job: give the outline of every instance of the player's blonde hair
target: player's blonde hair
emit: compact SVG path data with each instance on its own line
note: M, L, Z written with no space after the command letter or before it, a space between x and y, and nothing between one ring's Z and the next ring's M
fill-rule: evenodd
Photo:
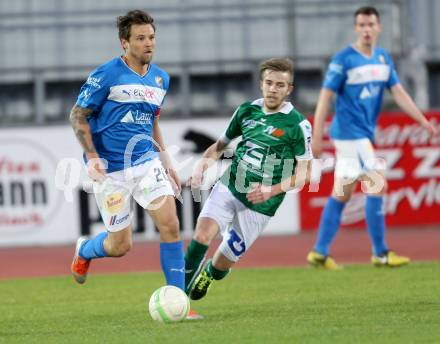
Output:
M266 60L261 63L259 69L260 73L260 77L261 81L263 79L263 75L266 70L285 72L289 72L291 76L290 81L291 85L293 83L294 75L294 64L292 60L288 58L272 58L267 60Z

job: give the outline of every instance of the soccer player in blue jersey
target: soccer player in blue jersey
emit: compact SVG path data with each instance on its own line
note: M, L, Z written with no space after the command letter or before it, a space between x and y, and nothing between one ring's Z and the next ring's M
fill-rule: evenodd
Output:
M145 11L135 10L117 18L119 37L124 54L109 61L93 71L81 89L76 104L71 111L70 120L76 135L83 149L89 175L94 181L94 193L106 230L91 239L79 238L71 268L74 279L81 284L85 282L91 261L96 258L109 257L121 257L130 250L132 243L130 202L132 198L148 211L160 233L160 260L167 284L184 289L184 257L174 196L180 192L180 181L166 153L159 124L159 115L169 84L169 75L151 62L155 48L155 27L153 18Z
M340 226L341 215L344 207L351 197L359 180L363 182L363 190L367 193L365 211L368 232L372 243L372 263L376 266L398 267L409 263L409 258L400 256L389 250L385 240L385 225L383 207L383 197L386 191L386 182L384 178L384 168L376 158L373 146L374 133L381 106L385 88L389 89L398 106L433 135L437 131L427 120L404 89L400 83L390 55L385 49L376 46L376 42L381 29L379 12L373 7L361 7L354 14L354 29L357 36L356 42L336 54L330 62L320 94L315 114L312 144L314 156L318 157L322 154L324 124L332 97L336 95L336 110L329 132L336 149L336 158L335 179L332 194L324 208L321 218L317 240L313 249L307 256L308 262L314 266L332 270L340 267L329 255L330 246Z

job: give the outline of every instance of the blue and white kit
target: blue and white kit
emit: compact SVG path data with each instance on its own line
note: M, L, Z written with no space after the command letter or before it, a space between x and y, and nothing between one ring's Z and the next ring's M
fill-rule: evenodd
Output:
M335 115L330 128L330 136L335 142L337 160L344 158L350 159L356 156L359 163L356 172L352 169L346 173L341 166L336 165L336 177L353 177L361 174L363 170L378 167L370 161L375 159L374 151L372 147L374 140L374 132L381 107L385 88L389 89L400 82L391 57L385 49L378 47L374 48L371 58L357 51L353 46L349 46L333 57L328 67L322 88L332 90L336 95ZM364 159L368 157L369 163ZM351 145L348 141L353 141ZM352 150L347 153L347 149Z
M126 64L121 57L117 57L102 65L92 72L81 89L76 105L80 107L94 110L88 118L93 142L99 157L107 163L107 177L104 183L96 183L94 189L97 202L106 227L110 231L117 231L123 229L129 224L131 215L130 208L131 195L144 209L153 200L163 195L175 195L158 156L158 152L153 140L153 124L159 113L169 86L169 75L154 64L150 64L149 68L145 75L139 75ZM127 174L132 178L127 181Z

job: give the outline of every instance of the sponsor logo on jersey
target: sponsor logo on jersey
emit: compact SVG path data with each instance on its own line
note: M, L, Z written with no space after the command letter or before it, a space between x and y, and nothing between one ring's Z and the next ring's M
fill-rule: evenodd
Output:
M264 131L264 133L268 134L274 138L280 139L285 133L285 131L284 130L280 128L276 128L272 126L268 126Z
M265 126L266 124L266 119L264 118L262 118L258 120L249 119L251 120L244 120L243 122L243 126L246 128L250 129L254 128L258 125L262 125Z
M380 91L380 87L378 86L374 86L370 88L368 86L364 86L362 90L360 95L360 99L365 99L369 98L376 97L379 95Z
M134 119L132 112L129 110L121 120L121 122L126 123L133 123L135 122Z
M112 226L120 224L129 218L129 214L126 215L118 219L117 216L118 215L114 215L110 218L109 225Z
M82 98L83 96L84 100L88 100L90 98L91 94L89 90L85 89L82 93Z
M100 83L102 78L100 78L89 76L86 82L86 84L87 84L95 88L100 89L101 87Z
M258 122L254 120L244 120L243 122L243 126L246 128L250 129L255 128Z
M384 82L388 81L390 74L390 69L388 65L370 64L353 68L347 71L347 79L346 84L350 85L359 84L363 84L371 82Z
M383 64L387 63L386 62L384 55L381 54L379 57L379 61Z
M154 192L158 191L160 189L168 187L164 180L160 183L159 181L158 184L151 186L146 186L143 188L143 192L145 196L148 196Z
M105 209L111 214L113 214L117 213L122 209L124 204L123 195L119 193L114 193L116 194L112 194L105 199L104 204Z
M122 123L132 123L140 125L145 124L151 124L153 115L150 113L144 113L138 110L132 112L130 109L124 116L121 120Z
M122 94L124 94L130 97L140 100L144 99L146 100L150 100L154 99L155 95L154 90L146 88L135 88L130 90L124 89L122 90Z
M148 103L154 105L160 106L165 96L166 92L164 89L156 87L144 85L133 84L119 85L110 87L110 92L107 99L121 103Z
M334 63L330 63L328 69L330 71L334 72L338 74L342 74L343 70L343 66L339 64Z

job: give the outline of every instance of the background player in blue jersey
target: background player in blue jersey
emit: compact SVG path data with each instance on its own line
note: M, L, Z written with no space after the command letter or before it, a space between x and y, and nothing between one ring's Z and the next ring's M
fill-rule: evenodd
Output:
M119 257L125 255L130 249L132 244L130 200L133 198L148 211L160 233L160 261L167 283L184 289L184 261L183 250L175 204L174 195L180 193L180 181L166 153L159 124L159 112L169 85L169 75L151 62L155 48L155 28L152 17L146 12L135 10L117 18L119 37L124 52L123 56L117 57L98 67L89 77L81 89L77 102L70 113L70 121L77 137L84 151L84 158L87 163L89 176L94 180L94 191L99 209L107 230L88 240L84 238L78 239L72 266L72 273L76 281L81 284L85 283L91 259L104 257Z
M384 178L384 168L375 157L373 145L375 127L380 111L385 88L389 89L398 106L432 134L437 132L417 107L400 83L390 55L387 51L375 45L381 29L379 12L373 7L362 7L354 13L354 27L357 37L356 42L335 55L329 65L320 94L315 114L313 139L312 141L314 157L319 157L322 152L324 123L329 111L329 105L333 95L336 95L336 109L330 130L330 136L333 140L336 150L336 158L335 179L332 194L324 208L321 218L318 237L313 250L308 255L307 259L310 264L328 269L337 269L338 265L329 255L329 248L340 226L341 215L345 205L354 191L358 180L364 181L363 190L367 193L365 209L368 231L372 244L372 263L377 266L400 266L409 263L409 258L399 256L390 251L385 241L385 225L383 207L383 196L386 191L386 182Z

